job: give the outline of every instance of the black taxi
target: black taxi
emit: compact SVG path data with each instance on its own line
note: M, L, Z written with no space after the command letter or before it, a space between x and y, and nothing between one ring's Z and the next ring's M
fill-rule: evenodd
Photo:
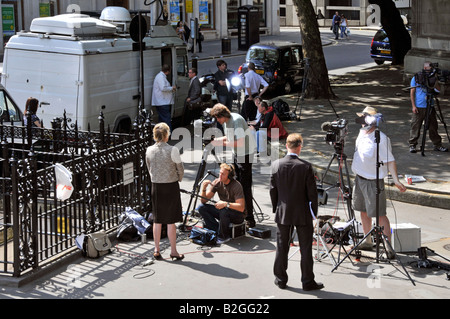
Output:
M280 93L289 94L294 87L302 83L304 71L304 62L301 44L284 41L271 41L269 42L261 42L254 44L248 49L245 62L239 68L238 72L245 75L248 70L248 63L253 62L255 65L255 72L263 77L269 84L269 89Z

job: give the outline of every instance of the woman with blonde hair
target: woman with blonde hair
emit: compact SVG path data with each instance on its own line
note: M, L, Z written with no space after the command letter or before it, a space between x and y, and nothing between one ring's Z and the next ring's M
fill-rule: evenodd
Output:
M176 248L176 229L175 222L182 222L182 209L179 183L182 179L184 174L184 168L178 148L167 144L170 134L170 127L165 123L161 122L156 125L153 130L153 138L155 143L146 150L146 162L152 183L152 190L151 190L153 214L153 233L155 244L154 255L155 259L163 259L160 250L160 243L162 224L167 224L168 235L171 248L170 257L174 260L182 260L184 255L179 254Z

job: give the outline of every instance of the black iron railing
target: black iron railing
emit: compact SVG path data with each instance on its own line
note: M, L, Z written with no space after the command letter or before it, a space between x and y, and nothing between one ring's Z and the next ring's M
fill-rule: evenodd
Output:
M1 196L0 219L0 273L18 276L29 270L36 269L50 259L61 255L75 247L75 238L82 233L89 233L102 229L108 231L118 226L118 217L128 206L144 215L150 211L151 207L149 175L145 166L145 151L152 143L151 125L147 116L141 116L135 123L131 134L111 133L104 125L103 116L99 115L100 132L78 131L76 123L71 126L65 116L52 122L52 128L38 128L24 125L18 126L0 123L0 147L1 163L0 186ZM69 199L62 201L56 197L55 163L60 163L72 173L72 183L74 191Z

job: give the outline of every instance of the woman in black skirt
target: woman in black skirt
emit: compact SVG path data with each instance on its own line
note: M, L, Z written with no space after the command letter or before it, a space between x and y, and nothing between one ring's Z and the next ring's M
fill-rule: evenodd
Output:
M182 209L179 183L182 179L184 174L184 168L178 148L171 146L167 144L170 134L170 127L165 123L161 122L156 125L153 130L153 136L155 144L149 147L146 152L146 162L152 182L152 191L151 191L153 211L153 233L155 245L154 255L155 259L162 259L160 251L160 243L162 224L167 224L168 235L171 248L170 258L178 260L182 260L185 256L179 254L176 248L176 236L177 236L175 223L182 221Z

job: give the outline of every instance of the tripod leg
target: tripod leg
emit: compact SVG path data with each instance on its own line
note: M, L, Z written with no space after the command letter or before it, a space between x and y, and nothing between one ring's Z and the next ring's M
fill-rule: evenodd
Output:
M424 156L425 156L425 144L427 132L429 128L430 115L431 113L432 108L431 104L432 100L431 96L427 96L427 102L426 113L425 117L423 134L422 138L421 151L421 155Z
M358 244L353 247L345 257L341 260L340 261L332 270L332 272L337 269L342 262L348 257L350 256L353 251L358 250L359 247L364 240L369 236L371 236L374 229L371 230L371 231L366 234Z
M414 281L409 274L401 260L391 245L391 244L387 238L387 236L382 233L381 235L383 239L383 243L384 249L387 255L387 250L386 246L388 246L389 250L394 252L395 257L400 264L404 271L406 275L413 285L415 286L415 282ZM377 244L378 246L378 243Z
M327 174L332 163L335 158L337 158L337 154L335 153L334 153L330 161L329 162L325 172L322 177L321 181L321 185L323 185L323 182Z
M448 131L447 126L444 119L444 116L441 110L439 101L436 97L435 99L436 103L436 107L437 107L439 113L437 113L439 119L444 126L445 132L446 130L447 137L450 143L450 136Z

